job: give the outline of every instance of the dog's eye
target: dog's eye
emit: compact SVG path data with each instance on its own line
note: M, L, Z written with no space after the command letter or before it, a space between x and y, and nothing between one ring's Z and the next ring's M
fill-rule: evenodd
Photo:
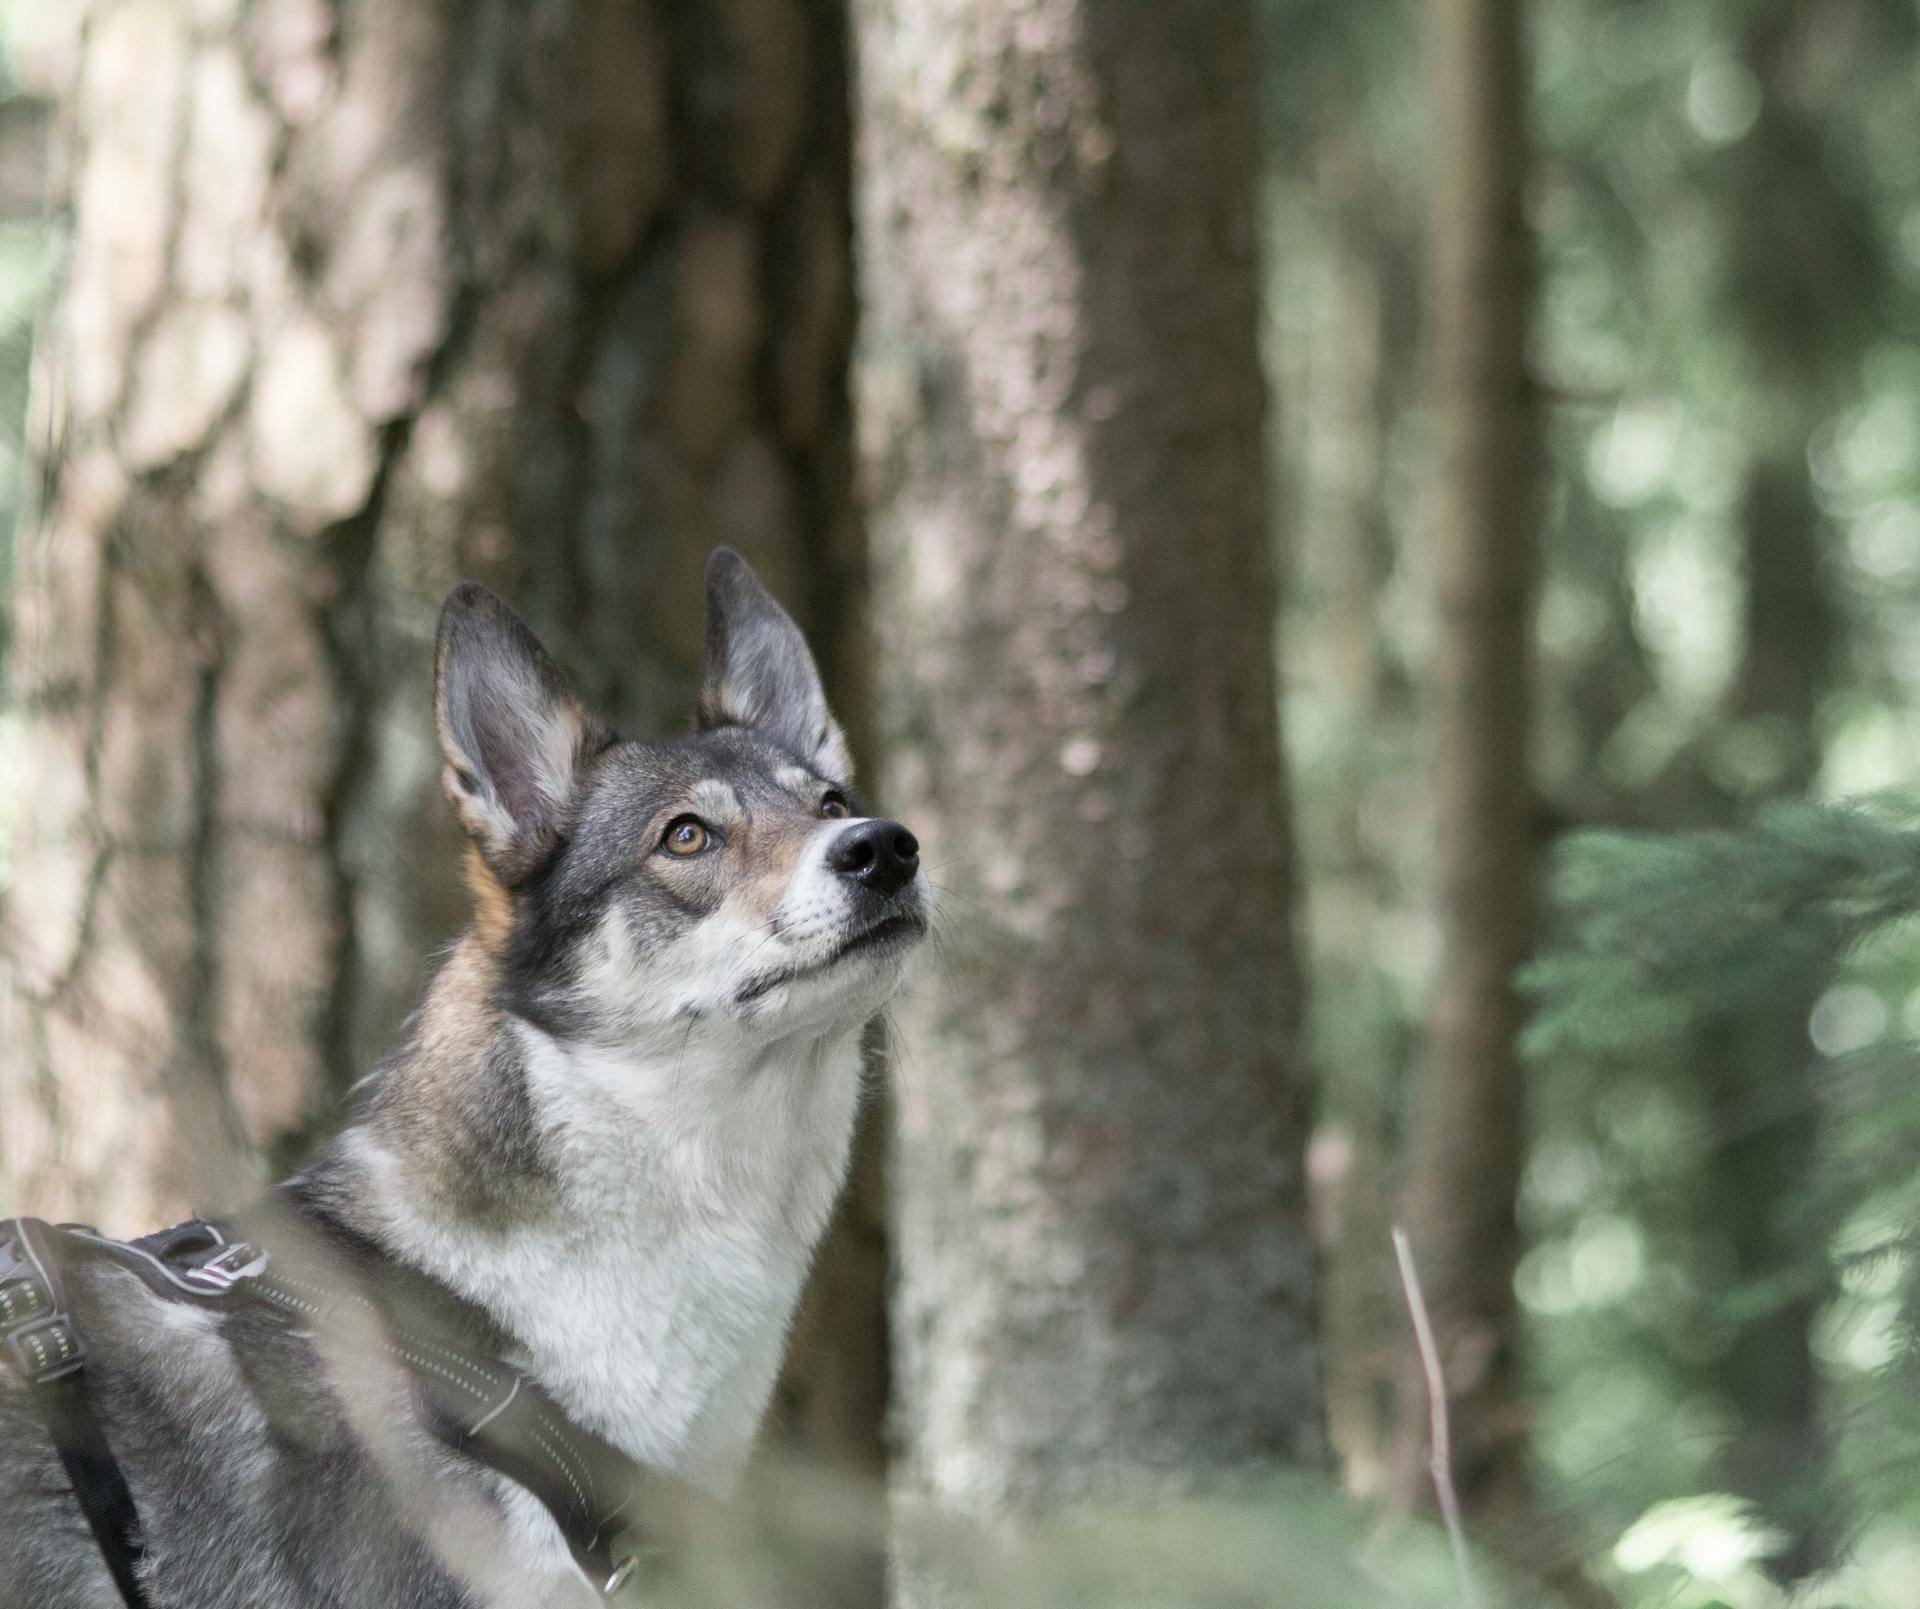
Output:
M823 819L842 819L850 816L851 810L846 798L836 791L829 791L823 798L819 806L819 814Z
M697 818L683 815L669 824L662 839L661 848L671 855L682 857L697 855L706 849L712 840L707 826Z

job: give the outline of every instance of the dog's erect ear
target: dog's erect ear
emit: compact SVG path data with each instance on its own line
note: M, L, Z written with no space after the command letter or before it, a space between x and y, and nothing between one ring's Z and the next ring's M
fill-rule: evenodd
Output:
M707 625L705 671L697 708L700 729L736 724L762 731L831 780L850 781L851 761L845 738L829 709L818 670L801 632L737 552L723 547L713 553L707 567Z
M466 581L453 590L441 611L436 650L436 719L446 761L444 784L467 830L489 867L508 884L537 862L556 839L580 785L584 763L606 743L609 734L586 714L567 680L531 632L504 602L482 586Z

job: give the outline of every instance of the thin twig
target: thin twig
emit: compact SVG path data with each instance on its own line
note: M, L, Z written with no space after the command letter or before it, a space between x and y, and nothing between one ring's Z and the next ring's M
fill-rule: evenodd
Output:
M1472 1573L1451 1465L1451 1441L1445 1376L1408 1238L1403 1228L1396 1224L1390 1229L1400 1276L1424 1372L1430 1407L1430 1472L1453 1555L1462 1601L1467 1609L1481 1609L1481 1599Z

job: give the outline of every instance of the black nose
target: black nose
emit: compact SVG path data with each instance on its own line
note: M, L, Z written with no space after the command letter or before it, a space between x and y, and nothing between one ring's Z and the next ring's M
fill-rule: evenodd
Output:
M884 896L894 895L913 878L919 867L917 839L896 821L866 820L841 832L826 854L829 866L836 872L870 888Z

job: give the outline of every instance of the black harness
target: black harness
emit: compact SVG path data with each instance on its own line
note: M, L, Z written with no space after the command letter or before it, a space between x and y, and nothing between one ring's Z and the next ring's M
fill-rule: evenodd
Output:
M550 1512L581 1570L605 1596L617 1590L658 1546L654 1522L667 1515L684 1520L706 1500L684 1482L637 1464L604 1439L575 1425L530 1377L498 1355L504 1339L481 1311L422 1274L400 1269L373 1244L336 1224L272 1203L233 1223L194 1220L131 1242L113 1241L84 1226L21 1218L0 1220L0 1353L26 1382L113 1579L129 1609L150 1609L137 1572L145 1547L136 1506L95 1410L87 1379L87 1349L65 1296L62 1267L103 1260L134 1272L152 1292L168 1300L219 1310L250 1301L288 1327L345 1347L385 1357L407 1370L417 1419L434 1438L524 1487Z

